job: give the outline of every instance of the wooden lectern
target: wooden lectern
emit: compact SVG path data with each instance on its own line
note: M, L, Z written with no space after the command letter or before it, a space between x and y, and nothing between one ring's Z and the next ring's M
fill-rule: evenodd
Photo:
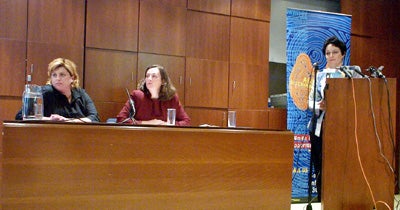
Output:
M323 144L322 209L373 209L374 205L378 209L388 209L385 203L392 209L394 204L394 193L395 175L390 166L394 169L395 153L396 144L395 140L396 98L396 79L387 79L387 86L384 79L372 79L361 78L357 79L327 79L327 87L325 95L327 110L324 123ZM372 113L375 115L376 133ZM372 99L373 113L371 109L370 96ZM363 174L362 169L365 173L365 179Z

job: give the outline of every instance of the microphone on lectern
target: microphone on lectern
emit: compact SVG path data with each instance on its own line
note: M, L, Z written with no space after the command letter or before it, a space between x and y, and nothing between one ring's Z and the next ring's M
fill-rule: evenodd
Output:
M338 67L339 71L341 69L345 71L351 75L352 75L350 71L353 71L360 75L360 76L364 78L369 77L363 73L362 72L360 67L356 65L353 66L344 66Z
M346 67L347 66L342 66L338 67L338 70L343 73L344 73L347 78L352 78L351 73L349 73L349 72Z
M384 66L380 66L379 68L378 66L377 72L376 70L378 78L385 78L385 77L382 72L383 68L384 68Z
M373 66L371 66L366 70L369 72L370 72L372 77L377 78L385 78L385 77L382 72L382 71L384 67L385 66L382 66L378 67L378 69Z

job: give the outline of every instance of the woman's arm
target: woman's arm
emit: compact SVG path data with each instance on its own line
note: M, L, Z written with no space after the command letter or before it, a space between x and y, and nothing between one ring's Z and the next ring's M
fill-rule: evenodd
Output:
M85 107L83 107L87 110L82 110L85 114L86 116L81 118L77 118L73 119L73 122L98 122L100 121L97 110L94 104L94 103L90 97L86 92L86 91L82 89L82 98L84 101Z
M178 96L176 95L175 95L176 111L176 123L174 123L178 126L190 126L191 120L190 118L185 111L179 100Z
M319 89L318 90L318 86L321 86L320 81L321 83L321 80L324 75L317 73L317 89L315 93L314 92L314 83L311 84L310 93L309 92L308 103L308 107L311 111L314 107L314 101L315 103L315 110L325 110L325 106L324 105L325 103L321 93ZM314 98L315 95L315 100Z

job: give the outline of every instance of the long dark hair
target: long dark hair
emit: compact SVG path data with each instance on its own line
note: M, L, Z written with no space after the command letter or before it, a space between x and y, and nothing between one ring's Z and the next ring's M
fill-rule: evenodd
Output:
M160 88L159 97L158 99L162 101L166 101L171 99L175 94L176 93L176 89L173 85L170 79L166 70L163 66L156 64L155 65L151 65L147 67L145 71L145 75L146 75L149 69L156 68L159 70L161 77L162 84ZM142 90L145 94L151 94L147 87L146 86L145 78L144 78L139 82L138 87L138 89Z

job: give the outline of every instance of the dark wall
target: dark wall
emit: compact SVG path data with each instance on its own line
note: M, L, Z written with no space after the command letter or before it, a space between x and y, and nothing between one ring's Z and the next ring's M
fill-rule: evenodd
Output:
M269 74L270 72L269 79L269 93L270 95L286 93L287 92L286 83L286 64L282 63L269 62Z

